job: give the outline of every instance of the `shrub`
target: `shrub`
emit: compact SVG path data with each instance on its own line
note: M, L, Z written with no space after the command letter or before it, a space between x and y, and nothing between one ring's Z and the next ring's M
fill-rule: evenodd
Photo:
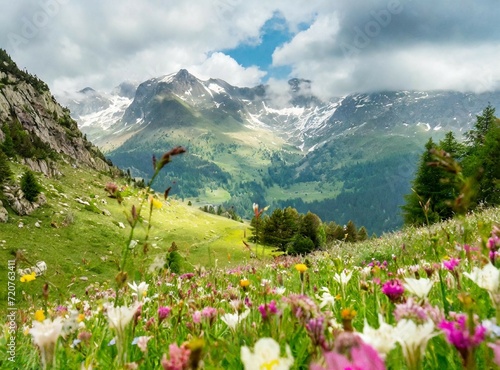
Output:
M299 234L295 238L292 244L290 245L288 249L288 253L296 255L303 255L307 254L311 252L315 249L315 245L313 241L308 237L303 236Z

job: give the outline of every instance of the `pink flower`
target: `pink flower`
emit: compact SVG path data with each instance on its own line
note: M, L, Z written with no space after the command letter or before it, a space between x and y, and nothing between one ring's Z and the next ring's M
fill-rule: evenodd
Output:
M500 366L500 341L496 341L498 342L488 344L489 347L492 348L494 355L494 361L496 365Z
M335 347L338 347L337 342L341 341L348 344L346 348L350 353L351 361L347 356L335 351L325 352L324 355L326 366L326 368L318 364L311 364L310 370L384 370L387 368L375 349L361 340L362 339L355 334L351 333L343 333L337 338Z
M405 290L404 286L403 285L399 279L392 279L383 284L383 285L381 289L382 293L386 295L393 303L400 301L401 298Z
M169 359L167 360L165 353L161 361L161 364L164 370L187 370L189 367L189 359L191 351L184 345L179 346L176 344L171 344L169 347Z
M198 310L194 312L192 316L193 321L195 324L199 324L201 321L202 316L201 311Z
M216 309L212 307L204 307L201 312L201 317L208 321L211 326L214 323L217 316L217 309Z

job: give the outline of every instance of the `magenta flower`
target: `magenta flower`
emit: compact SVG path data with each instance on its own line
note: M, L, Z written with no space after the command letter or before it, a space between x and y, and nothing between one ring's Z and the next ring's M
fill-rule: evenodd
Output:
M263 319L264 320L268 320L271 315L275 315L279 314L279 311L274 300L273 300L268 304L263 304L258 307L259 311L260 312Z
M447 260L444 260L443 263L443 267L448 270L450 271L454 271L457 266L459 265L460 259L456 258L451 258Z
M351 360L346 356L335 351L325 352L324 355L326 366L326 368L318 364L311 364L310 370L385 370L386 368L384 363L374 348L362 341L360 337L355 334L350 333L346 335L342 334L341 336L349 336L349 338L342 338L342 341L349 341L350 355Z
M171 308L167 306L161 306L163 307L159 307L158 312L159 319L159 323L160 323L168 317L171 311Z
M395 303L400 301L405 289L403 285L399 279L392 279L383 284L383 285L381 289L382 293L386 295L391 301L391 302Z
M488 240L487 246L489 250L489 257L492 264L496 263L495 262L495 259L498 253L498 249L500 248L500 237L496 235L491 236Z
M471 350L479 345L485 338L486 328L481 325L476 325L472 334L469 330L469 326L466 314L456 314L452 317L453 321L442 320L438 326L444 333L448 342L454 346L460 353L465 363Z

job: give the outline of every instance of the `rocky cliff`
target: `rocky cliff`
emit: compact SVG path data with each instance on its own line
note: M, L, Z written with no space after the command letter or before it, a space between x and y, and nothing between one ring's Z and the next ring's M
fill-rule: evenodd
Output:
M70 116L69 110L61 106L51 94L46 84L35 76L20 70L4 50L0 50L0 128L15 122L19 123L32 142L42 143L43 147L54 152L56 156L77 165L86 165L101 171L107 171L110 167L101 152L84 137L78 128L77 124ZM36 171L42 168L51 167L42 164L36 159L24 163ZM0 144L5 138L5 133L0 129ZM38 166L31 167L30 163L37 162ZM50 172L45 174L50 176Z

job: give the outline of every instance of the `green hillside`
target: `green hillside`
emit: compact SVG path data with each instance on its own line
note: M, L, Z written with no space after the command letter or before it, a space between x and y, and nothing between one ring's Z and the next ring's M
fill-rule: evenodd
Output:
M117 265L121 251L127 240L130 230L126 215L133 205L139 207L141 190L129 185L122 179L115 179L106 174L83 168L75 168L61 163L57 165L63 175L58 178L49 178L36 174L48 202L28 216L18 216L10 211L8 222L0 225L0 256L3 261L14 259L17 253L19 261L18 268L27 268L35 265L36 261L45 261L48 267L47 278L64 294L68 284L76 291L83 289L91 282L103 282L113 280L117 271ZM148 269L163 265L167 251L175 241L183 260L183 271L193 271L197 265L206 266L224 266L245 261L250 256L243 243L249 225L204 212L174 197L162 202L161 209L154 208L149 237L150 246L146 256L141 249L148 227L147 209L143 211L144 221L136 229L133 239L139 241L134 253L140 256L137 268ZM120 204L105 191L106 184L115 181L124 188L124 201ZM12 162L10 166L18 178L27 167ZM6 284L7 271L5 263L0 269L0 283Z

